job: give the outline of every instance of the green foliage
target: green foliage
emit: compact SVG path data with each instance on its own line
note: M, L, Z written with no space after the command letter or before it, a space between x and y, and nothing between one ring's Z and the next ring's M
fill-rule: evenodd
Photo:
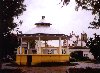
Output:
M0 33L2 33L3 35L6 35L7 33L11 32L12 29L14 29L18 25L12 21L14 20L14 17L18 17L25 10L25 5L23 5L23 2L24 0L0 0ZM2 33L3 32L3 33Z
M3 57L7 55L7 54L11 54L12 51L13 53L14 48L18 46L18 41L17 36L12 33L12 30L16 27L17 27L18 24L14 23L13 20L14 22L14 17L15 17L19 18L17 17L23 13L24 10L25 12L25 5L23 4L24 0L0 0L0 57Z
M75 0L75 1L77 5L75 9L77 12L80 7L83 9L87 10L92 11L92 14L95 15L93 22L89 23L94 27L88 27L91 28L97 28L97 30L100 26L100 0ZM60 0L63 1L63 5L67 4L67 6L70 2L70 0Z
M36 42L35 44L35 40L31 40L30 43L30 48L35 48Z
M83 57L83 52L81 51L75 51L70 54L71 58L76 60L77 61L81 61Z
M90 52L92 52L93 56L94 54L95 59L100 59L100 35L97 35L95 34L94 38L90 38L87 42L87 46L90 48Z

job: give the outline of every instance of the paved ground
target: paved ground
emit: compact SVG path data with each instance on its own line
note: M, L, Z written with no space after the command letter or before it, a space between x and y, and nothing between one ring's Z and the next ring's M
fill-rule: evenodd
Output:
M14 66L13 67L11 63L3 63L2 65L2 69L17 69L19 67Z
M59 66L47 67L49 66L43 67L33 67L21 66L23 67L13 66L9 64L11 63L4 63L2 67L2 69L16 69L20 68L21 69L23 73L66 73L67 72L69 68L86 68L87 67L96 68L100 69L100 64L89 63L83 62L73 62L78 65L72 66L66 66L68 65L63 66Z
M80 65L76 65L75 68L84 68L88 67L95 68L99 68L100 70L100 64L91 63L79 62L77 63Z
M60 66L56 67L27 67L29 68L25 67L20 68L22 69L24 73L66 73L66 66Z

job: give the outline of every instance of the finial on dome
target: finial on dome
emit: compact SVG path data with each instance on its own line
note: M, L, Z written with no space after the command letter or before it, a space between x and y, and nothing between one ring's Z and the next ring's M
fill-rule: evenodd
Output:
M42 16L42 19L45 19L45 16Z
M40 26L48 26L53 25L51 24L47 22L46 23L45 16L42 16L42 19L37 23L35 23L35 25Z

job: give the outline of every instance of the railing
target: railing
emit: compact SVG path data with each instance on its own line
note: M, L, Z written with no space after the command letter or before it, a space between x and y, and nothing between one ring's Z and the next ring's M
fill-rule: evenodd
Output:
M37 50L35 49L30 49L22 48L22 50L21 54L37 54ZM17 49L17 54L20 54L20 48Z
M43 47L41 48L42 50L42 54L59 54L59 47ZM66 54L67 53L67 49L66 51L67 48L62 48L60 52L60 54Z
M59 47L41 47L41 54L59 54ZM38 54L38 53L37 49L28 49L22 48L22 50L21 54ZM67 54L68 49L66 48L61 47L63 48L60 50L60 54ZM17 54L20 54L20 48L17 49Z

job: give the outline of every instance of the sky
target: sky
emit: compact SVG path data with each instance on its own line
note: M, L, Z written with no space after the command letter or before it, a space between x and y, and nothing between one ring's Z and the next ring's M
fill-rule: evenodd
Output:
M100 29L96 30L97 29L88 29L88 26L91 24L89 24L92 20L93 22L93 17L95 16L91 15L91 12L89 11L79 9L79 11L75 11L75 5L76 5L74 1L75 0L71 0L70 4L67 6L63 6L62 8L62 4L61 2L60 4L61 0L25 0L24 4L26 4L27 8L26 6L26 11L23 12L23 16L22 14L17 21L17 19L15 19L15 22L18 22L20 19L23 20L23 24L19 27L20 29L18 30L20 30L24 33L31 29L35 27L35 25L34 24L40 21L42 16L45 16L46 21L50 22L52 24L51 28L52 27L65 34L68 35L69 35L73 30L76 35L80 35L83 32L87 33L88 37L94 36L93 35L94 33L100 34L100 33L99 33Z

